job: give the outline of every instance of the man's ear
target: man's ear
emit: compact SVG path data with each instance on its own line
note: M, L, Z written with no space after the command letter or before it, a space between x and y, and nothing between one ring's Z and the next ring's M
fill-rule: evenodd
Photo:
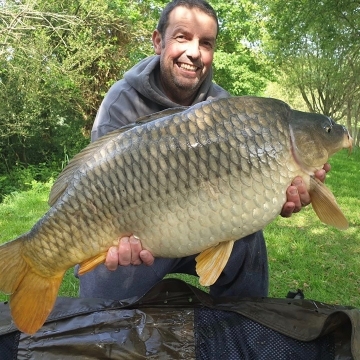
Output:
M157 29L155 30L154 31L152 37L153 46L156 54L159 55L161 54L162 46L162 40L161 35Z

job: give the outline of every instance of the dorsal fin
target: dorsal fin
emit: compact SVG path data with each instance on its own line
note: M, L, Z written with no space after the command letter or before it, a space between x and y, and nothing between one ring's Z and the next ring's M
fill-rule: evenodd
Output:
M111 132L103 136L95 141L91 143L80 152L71 159L66 167L65 167L56 180L50 192L48 203L52 207L54 204L66 189L69 183L69 181L73 176L75 171L79 169L82 164L86 162L88 158L89 158L103 146L107 143L121 134L130 128L138 125L136 124L130 124L133 126L125 126L122 128Z
M184 111L190 107L184 106L178 106L180 107L171 108L167 109L151 114L140 117L136 120L135 124L140 125L161 118L179 113Z
M189 107L177 107L168 109L138 118L135 123L126 125L103 136L92 143L91 143L79 153L73 157L57 178L50 192L48 203L52 207L66 189L69 183L69 181L73 176L75 171L92 156L94 152L98 152L100 148L116 137L128 130L133 128L155 120L161 118L181 112L187 109Z

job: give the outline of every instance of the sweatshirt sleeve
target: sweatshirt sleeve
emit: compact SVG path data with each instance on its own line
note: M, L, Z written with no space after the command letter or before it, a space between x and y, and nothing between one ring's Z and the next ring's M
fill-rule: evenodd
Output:
M91 140L93 141L104 135L125 125L135 122L138 117L142 116L141 111L143 107L138 93L124 80L120 80L113 85L105 96L96 115L91 134Z

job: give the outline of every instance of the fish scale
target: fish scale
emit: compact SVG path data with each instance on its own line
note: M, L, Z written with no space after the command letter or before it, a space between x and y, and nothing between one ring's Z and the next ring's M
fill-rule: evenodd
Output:
M347 223L331 195L318 184L312 189L310 176L323 165L309 163L318 153L330 155L344 147L351 147L351 139L346 130L326 117L297 112L279 100L253 97L235 97L201 103L187 109L168 111L141 119L137 123L104 136L75 156L57 179L50 193L50 209L28 233L0 247L0 289L12 294L10 302L15 323L22 331L33 333L43 324L53 305L64 271L78 263L82 264L79 273L89 270L104 260L109 247L117 244L119 237L133 234L141 239L143 248L151 251L154 256L177 258L199 253L196 268L202 284L210 285L216 281L229 257L234 241L263 228L279 214L286 199L286 190L295 176L302 176L312 196L314 207L316 203L325 203L317 213L322 221L327 222L329 209L335 213L334 225L345 229ZM303 145L303 133L314 140ZM317 191L325 193L325 200L318 201ZM326 130L330 126L333 130L330 135Z

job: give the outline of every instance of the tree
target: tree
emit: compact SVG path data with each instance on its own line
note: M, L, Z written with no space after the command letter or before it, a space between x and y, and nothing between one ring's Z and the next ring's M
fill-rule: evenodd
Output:
M326 0L319 2L315 2L308 0L300 2L289 2L281 0L273 1L264 0L262 4L265 11L264 16L267 20L266 25L269 36L266 40L268 53L273 59L279 73L286 79L285 86L289 88L296 88L300 91L309 111L322 113L332 117L336 120L346 119L347 125L353 136L357 135L359 111L356 100L360 94L360 44L359 40L360 28L360 2L351 0Z
M220 0L214 0L212 3L218 15L219 19L220 29L214 61L214 79L218 84L226 89L233 95L259 95L264 91L269 79L273 79L273 73L270 65L264 53L259 45L264 24L258 16L258 5L252 1L244 1L233 0L225 2Z
M124 71L149 49L146 26L146 21L137 24L137 20L143 16L143 10L154 11L140 2L136 3L120 0L114 1L62 1L6 1L0 8L0 101L3 105L0 109L0 146L2 158L6 160L7 168L0 166L0 172L9 171L16 163L31 164L48 161L55 157L63 158L63 152L68 151L71 156L80 150L88 140L81 135L88 133L104 94L115 80L121 77ZM132 50L135 41L138 45L136 52Z

